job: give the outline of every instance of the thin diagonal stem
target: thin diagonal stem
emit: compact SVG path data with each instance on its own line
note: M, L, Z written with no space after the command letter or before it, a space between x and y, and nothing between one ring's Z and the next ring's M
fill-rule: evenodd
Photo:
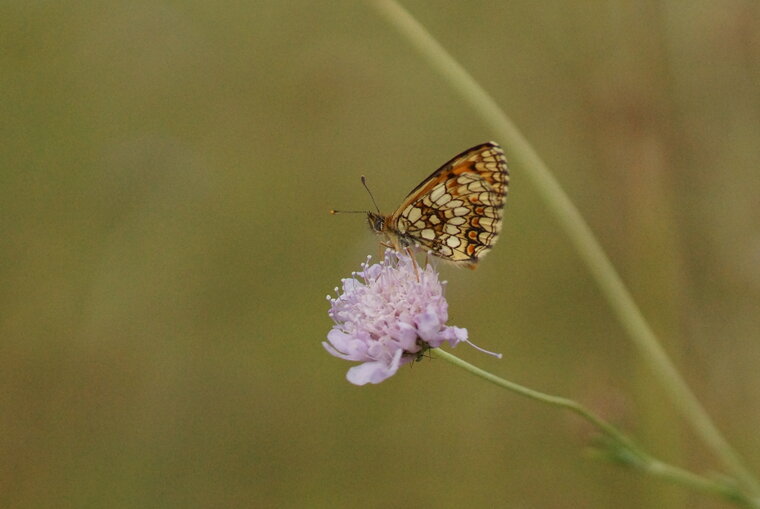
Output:
M598 416L578 402L565 398L540 392L502 378L475 366L437 347L433 351L435 356L463 369L496 385L521 395L540 402L567 410L588 421L625 452L626 459L625 463L646 473L706 494L722 497L745 507L756 509L760 508L760 501L751 499L731 485L707 478L661 461L648 454L616 427Z
M533 183L557 219L590 272L613 311L646 361L651 367L671 400L702 440L735 476L755 495L760 494L760 486L734 449L726 440L673 364L587 223L538 154L496 102L474 79L427 31L417 20L394 0L369 0L370 4L398 30L433 68L438 71L494 132L499 140L509 147L510 157Z

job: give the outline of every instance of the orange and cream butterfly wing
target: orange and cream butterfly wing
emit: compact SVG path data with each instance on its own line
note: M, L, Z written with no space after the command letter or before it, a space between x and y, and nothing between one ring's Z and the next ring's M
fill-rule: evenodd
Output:
M508 190L509 178L507 163L503 150L495 142L488 142L469 149L458 155L434 172L411 192L400 207L389 219L389 228L406 243L417 244L443 259L473 267L493 246L501 229L503 210Z

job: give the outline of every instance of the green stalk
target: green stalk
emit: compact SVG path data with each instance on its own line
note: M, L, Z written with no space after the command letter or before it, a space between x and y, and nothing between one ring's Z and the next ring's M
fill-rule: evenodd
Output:
M410 13L393 0L369 0L370 4L397 29L415 48L419 53L460 95L480 116L505 146L516 165L533 183L557 219L590 272L613 311L656 376L673 403L707 446L734 476L755 496L760 496L760 485L719 430L673 364L585 220L538 154L496 102L470 75L431 35Z
M696 491L726 499L745 507L756 509L760 508L760 501L750 499L732 485L713 480L663 462L649 455L616 427L598 416L576 401L561 397L547 394L531 389L497 376L473 365L437 347L433 351L435 356L463 369L498 386L534 400L572 412L591 423L617 446L615 456L629 466L634 467L650 475L678 484Z

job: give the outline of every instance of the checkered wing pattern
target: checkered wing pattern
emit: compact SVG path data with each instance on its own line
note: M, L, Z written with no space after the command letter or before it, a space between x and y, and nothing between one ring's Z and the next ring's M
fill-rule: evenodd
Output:
M448 261L473 266L493 247L501 228L503 210L508 190L509 178L507 163L503 150L493 141L472 148L458 155L434 172L409 194L404 202L395 213L388 218L386 228L404 245L417 245Z

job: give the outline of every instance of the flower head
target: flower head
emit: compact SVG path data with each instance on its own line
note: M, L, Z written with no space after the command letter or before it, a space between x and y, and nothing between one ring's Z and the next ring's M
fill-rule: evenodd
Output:
M380 382L396 373L400 365L419 359L426 350L439 347L446 341L452 346L467 340L467 329L445 325L448 319L448 305L443 293L443 283L439 281L438 274L430 263L423 269L408 255L387 249L383 262L375 264L363 263L361 271L342 281L342 292L335 298L327 296L331 304L329 315L336 322L323 345L330 354L340 358L364 363L349 369L346 379L357 385Z

